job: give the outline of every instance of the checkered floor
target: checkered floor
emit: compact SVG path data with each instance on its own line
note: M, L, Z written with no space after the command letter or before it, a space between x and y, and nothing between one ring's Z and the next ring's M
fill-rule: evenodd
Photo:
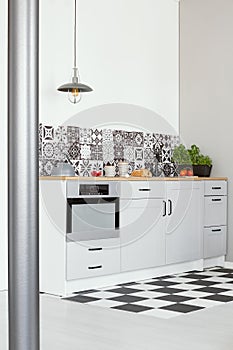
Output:
M185 273L154 278L148 280L126 283L119 285L92 290L80 291L73 296L65 299L66 300L118 310L163 318L169 318L219 305L233 301L233 270L216 267L215 268L207 269L202 272L198 271L192 271Z

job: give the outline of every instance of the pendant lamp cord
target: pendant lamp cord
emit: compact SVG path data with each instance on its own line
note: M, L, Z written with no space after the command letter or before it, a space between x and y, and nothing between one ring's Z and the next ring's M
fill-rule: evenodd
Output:
M76 50L76 44L77 38L76 39L77 34L76 31L77 27L76 29L77 25L76 23L77 17L77 0L75 0L75 8L74 23L74 68L76 68L77 67L76 56L77 53L76 52L77 48Z

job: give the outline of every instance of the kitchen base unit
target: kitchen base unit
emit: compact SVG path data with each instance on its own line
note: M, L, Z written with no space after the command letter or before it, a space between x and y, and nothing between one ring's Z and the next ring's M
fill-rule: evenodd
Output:
M79 291L104 287L124 283L144 280L156 277L196 270L202 271L204 267L219 266L224 266L226 248L226 215L222 212L226 210L226 181L213 181L212 187L217 188L225 186L221 193L213 196L214 201L210 200L205 184L209 180L189 181L175 180L137 181L115 180L111 182L107 179L96 180L79 178L74 180L66 179L40 180L40 288L41 292L62 296L68 296ZM221 215L218 222L210 217L215 209L215 205L221 207Z

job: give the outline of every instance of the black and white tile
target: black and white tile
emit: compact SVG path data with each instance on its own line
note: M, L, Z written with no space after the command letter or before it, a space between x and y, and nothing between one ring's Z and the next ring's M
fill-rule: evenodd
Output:
M91 152L91 159L102 160L103 160L103 145L101 144L95 145L97 144L94 144L90 146Z
M49 159L46 159L44 158L39 160L39 172L40 176L51 176L51 173L53 168L56 164L57 162L53 160Z
M66 154L70 155L69 154L69 148L70 148L72 144L67 142L68 143L60 142L56 142L54 145L54 151L55 159L60 162L66 161L67 159Z
M123 142L125 146L134 146L134 132L131 132L123 131Z
M124 148L122 144L118 143L114 144L114 158L115 160L119 160L123 161L124 159Z
M92 145L102 145L103 136L102 131L103 130L96 129L92 129L91 131Z
M89 128L80 128L79 131L79 143L82 144L88 144L88 145L92 144L92 130Z
M113 134L112 130L108 129L103 129L102 134L103 143L113 142Z
M74 160L78 160L81 159L81 145L77 142L75 142L71 144L68 150L68 154L70 158Z
M42 151L42 157L46 159L54 159L55 154L54 149L54 142L50 141L44 141L42 144L42 148L41 153Z
M55 141L60 142L62 142L67 143L67 127L62 126L58 126L55 132Z
M155 169L157 166L157 172L153 171L154 176L177 176L178 172L171 160L174 147L179 144L179 137L174 135L168 135L119 130L82 128L75 126L61 126L55 127L39 123L39 150L38 148L40 167L40 176L51 174L50 167L59 162L68 160L65 154L68 154L75 169L76 175L83 176L90 176L89 162L95 160L109 165L115 165L116 169L116 175L118 175L118 161L126 161L129 163L129 175L135 169L140 169L145 167L149 169Z
M152 150L153 150L153 148L155 144L155 138L153 134L151 133L145 133L144 136L144 148L148 148Z
M144 149L141 147L135 147L134 150L134 157L136 162L139 161L143 161L144 159Z
M119 130L114 130L113 133L113 141L115 145L123 145L124 136L123 135L123 131Z
M128 312L157 317L166 319L188 314L224 304L233 302L233 270L216 267L216 268L207 269L202 272L198 271L193 271L181 274L152 278L147 280L131 282L118 285L101 288L93 290L79 291L72 296L64 299L71 301L91 305L109 308L123 312Z
M137 147L143 147L144 143L144 137L143 132L135 132L134 135L134 146Z
M91 157L91 145L85 144L81 144L80 147L80 151L81 159L85 160L86 159L90 159Z
M44 126L46 125L42 126L42 141L49 141L54 140L54 127L52 126Z
M72 126L68 126L67 129L67 142L70 143L79 142L79 128L77 127Z
M130 163L130 162L134 162L135 159L134 154L134 147L129 145L125 145L124 148L124 160Z
M155 157L155 155L151 148L147 147L145 148L144 149L144 160L148 162L150 162L154 161Z
M103 144L103 159L104 163L110 163L114 162L114 146L113 142L107 141L106 140Z

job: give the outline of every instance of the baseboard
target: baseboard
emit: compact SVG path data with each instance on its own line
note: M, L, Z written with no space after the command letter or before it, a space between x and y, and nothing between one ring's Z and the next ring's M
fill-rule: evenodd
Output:
M137 281L149 279L156 277L173 274L183 273L188 271L195 270L203 271L203 260L202 259L194 261L176 264L166 265L160 267L152 268L144 270L139 270L127 272L122 272L118 274L112 275L102 276L70 281L66 281L66 292L64 292L63 296L68 296L75 292L82 290L91 289L96 289L109 286L113 286L119 284Z
M225 256L219 256L221 257L217 257L205 259L204 260L203 264L204 268L208 268L212 267L217 266L225 267Z
M233 269L233 262L230 262L226 261L224 265L225 268Z

